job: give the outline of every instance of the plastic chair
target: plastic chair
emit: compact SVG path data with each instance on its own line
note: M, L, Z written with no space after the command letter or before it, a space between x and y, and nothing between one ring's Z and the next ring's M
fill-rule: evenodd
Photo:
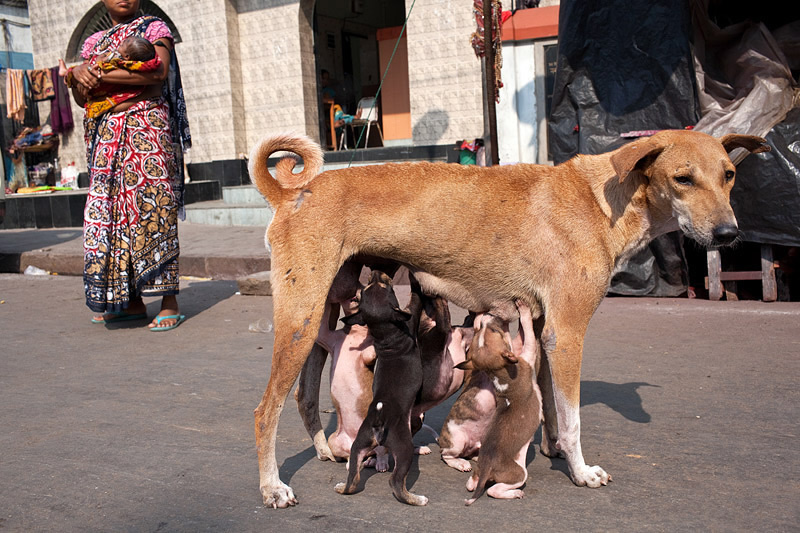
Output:
M365 136L364 147L369 146L369 138L372 124L378 131L382 147L384 144L384 140L378 119L379 115L379 109L375 97L366 97L359 100L355 117L348 126L352 129L354 139L357 145L358 139L355 128L358 127L366 127L366 132ZM369 119L366 118L369 114Z

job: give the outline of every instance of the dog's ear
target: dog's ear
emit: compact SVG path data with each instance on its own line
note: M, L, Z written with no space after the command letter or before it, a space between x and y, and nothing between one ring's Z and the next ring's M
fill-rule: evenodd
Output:
M348 326L358 325L362 326L366 326L366 322L365 324L362 313L358 310L355 314L347 315L340 319L342 323Z
M766 142L764 138L756 136L740 134L727 134L720 138L719 141L728 153L737 148L743 148L752 153L769 152L771 148Z
M511 352L506 350L501 353L501 355L505 361L512 364L516 364L518 363L518 359L516 355L515 354Z
M453 367L455 368L463 370L470 370L474 369L471 359L467 359L467 360L461 362Z
M407 312L403 310L398 307L394 307L392 310L392 314L393 320L404 322L408 321L412 318L412 314Z
M636 168L638 164L647 158L657 156L666 146L652 138L645 138L627 144L616 150L610 157L610 162L621 182Z

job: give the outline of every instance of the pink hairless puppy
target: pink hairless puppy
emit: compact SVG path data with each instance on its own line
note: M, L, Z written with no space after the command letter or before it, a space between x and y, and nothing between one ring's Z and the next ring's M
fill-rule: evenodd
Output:
M329 305L318 334L317 343L331 354L330 377L330 393L337 416L337 429L328 438L328 445L333 456L338 459L349 459L352 443L365 416L372 397L373 368L376 356L373 342L366 325L353 324L337 330L330 330L327 325L330 312ZM346 317L357 311L357 300L353 298L342 306Z

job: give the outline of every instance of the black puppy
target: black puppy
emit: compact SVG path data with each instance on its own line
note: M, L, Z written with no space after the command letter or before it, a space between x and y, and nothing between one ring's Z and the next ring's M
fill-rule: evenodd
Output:
M372 271L369 283L362 291L358 312L342 319L348 325L358 324L367 326L374 341L376 356L373 385L373 400L351 448L347 483L338 483L334 489L341 494L351 494L356 491L364 458L378 445L387 447L393 455L395 464L390 483L394 495L399 501L412 505L427 505L427 497L411 494L405 486L414 451L410 421L411 412L423 382L422 366L416 335L418 329L420 300L413 295L408 311L401 310L392 286L392 279L381 271Z

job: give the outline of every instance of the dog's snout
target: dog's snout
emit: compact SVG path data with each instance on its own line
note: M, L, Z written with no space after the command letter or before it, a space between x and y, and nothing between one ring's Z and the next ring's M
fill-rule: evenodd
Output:
M713 234L714 244L725 245L732 243L737 237L739 232L738 227L734 224L721 224L713 229Z

